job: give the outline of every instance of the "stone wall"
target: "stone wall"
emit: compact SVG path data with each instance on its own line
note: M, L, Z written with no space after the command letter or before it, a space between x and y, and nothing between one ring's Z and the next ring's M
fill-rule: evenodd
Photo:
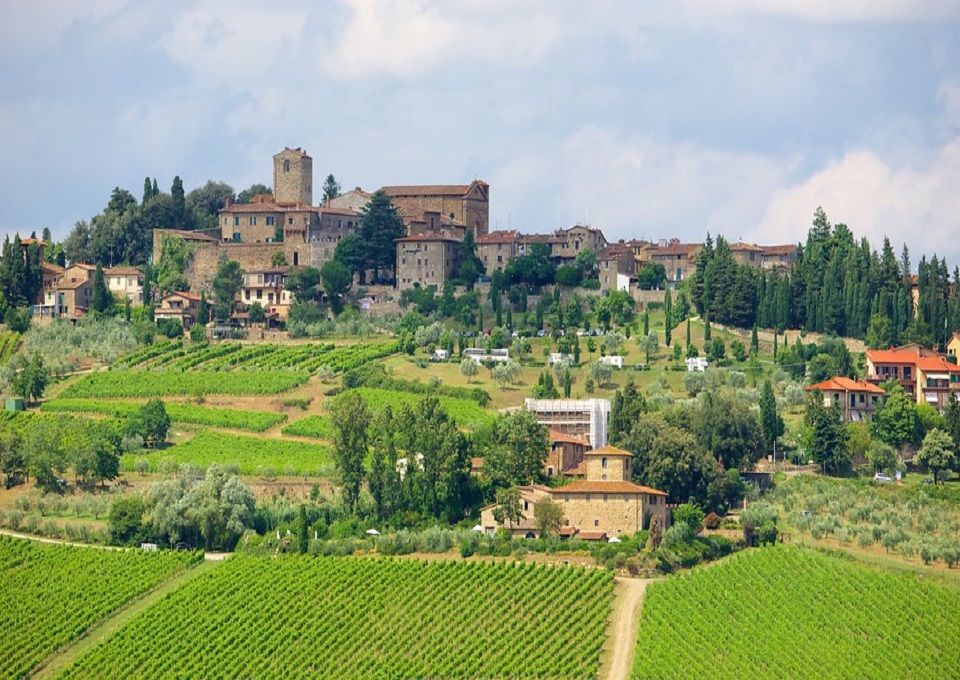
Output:
M212 243L206 244L194 243L193 253L184 273L193 291L211 290L211 284L222 256L229 260L236 260L244 271L255 271L269 268L273 254L284 249L285 243Z
M286 149L274 156L274 196L277 203L284 203L312 205L312 189L313 185L312 168L312 158L299 150Z

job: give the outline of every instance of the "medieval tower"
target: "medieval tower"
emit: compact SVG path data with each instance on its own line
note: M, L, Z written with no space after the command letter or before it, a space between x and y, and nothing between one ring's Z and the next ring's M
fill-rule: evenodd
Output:
M312 158L304 151L298 147L294 150L288 147L274 156L274 200L279 204L299 204L312 205Z

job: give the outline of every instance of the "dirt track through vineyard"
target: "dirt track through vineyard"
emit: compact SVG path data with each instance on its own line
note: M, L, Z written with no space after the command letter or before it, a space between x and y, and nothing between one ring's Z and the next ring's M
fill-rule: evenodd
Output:
M628 680L632 666L636 644L640 613L646 586L655 579L618 578L615 606L610 628L612 639L612 651L599 676L608 680Z

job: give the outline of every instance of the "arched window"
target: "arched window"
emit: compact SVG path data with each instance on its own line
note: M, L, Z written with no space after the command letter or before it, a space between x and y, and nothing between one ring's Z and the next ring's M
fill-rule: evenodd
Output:
M289 172L290 170L290 161L285 159L284 164L284 172Z
M293 266L298 266L299 264L299 252L295 251L293 254Z
M601 464L603 469L606 469L607 467L607 458L605 457L604 456L601 460Z

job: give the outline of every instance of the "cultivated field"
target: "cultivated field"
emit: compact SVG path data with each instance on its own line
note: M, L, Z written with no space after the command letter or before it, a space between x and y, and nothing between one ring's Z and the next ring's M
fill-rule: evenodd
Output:
M940 678L955 677L960 664L960 622L955 615L960 607L960 589L928 583L912 574L875 569L801 548L775 547L743 552L720 563L649 585L641 617L634 669L634 678L690 677L707 678Z
M20 677L58 648L69 642L135 596L148 590L172 574L200 558L196 553L116 551L44 545L30 541L0 536L0 592L4 593L0 613L0 678Z
M426 562L374 559L291 557L267 558L238 555L166 597L86 656L61 676L74 678L245 677L401 678L416 677L595 678L614 585L611 572L507 563Z

